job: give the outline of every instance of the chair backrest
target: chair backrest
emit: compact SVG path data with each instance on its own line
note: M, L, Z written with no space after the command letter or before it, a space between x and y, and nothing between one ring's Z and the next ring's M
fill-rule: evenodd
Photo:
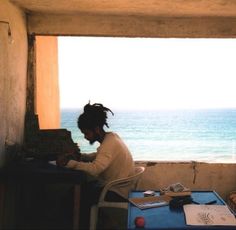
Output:
M111 189L113 186L118 187L126 187L130 185L133 185L134 190L135 189L137 185L137 182L140 177L145 170L145 168L141 166L136 166L135 169L134 175L130 176L129 177L115 180L108 183L106 185L103 189L99 199L99 203L100 202L104 201L107 191Z

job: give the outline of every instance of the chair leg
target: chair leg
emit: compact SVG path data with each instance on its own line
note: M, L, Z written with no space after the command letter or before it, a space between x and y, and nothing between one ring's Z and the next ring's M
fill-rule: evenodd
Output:
M90 213L90 230L96 230L97 223L98 213L98 209L97 205L93 205L91 208Z

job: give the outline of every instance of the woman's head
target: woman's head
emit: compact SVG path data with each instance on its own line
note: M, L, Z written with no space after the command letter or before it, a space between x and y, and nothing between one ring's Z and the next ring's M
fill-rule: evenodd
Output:
M108 111L112 113L113 116L113 112L110 109L105 107L101 104L96 103L92 105L89 103L84 106L84 111L79 117L77 122L78 126L78 127L84 135L85 139L86 139L92 144L96 141L100 142L100 144L103 140L105 135L105 132L103 128L105 124L105 126L109 127L107 123L107 113Z
M85 130L85 129L89 130L93 130L98 127L98 128L103 129L104 125L108 127L109 127L107 123L107 113L108 111L112 113L112 115L114 115L112 111L108 108L104 107L102 104L96 103L91 105L90 103L89 103L84 106L84 111L79 117L77 122L79 130Z

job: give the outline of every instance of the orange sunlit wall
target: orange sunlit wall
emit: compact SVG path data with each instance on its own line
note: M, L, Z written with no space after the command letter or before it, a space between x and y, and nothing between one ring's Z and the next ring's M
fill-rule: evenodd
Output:
M59 94L58 69L58 44L57 37L53 36L36 36L36 77L35 100L35 113L38 114L39 122L40 129L55 129L60 127L60 117Z

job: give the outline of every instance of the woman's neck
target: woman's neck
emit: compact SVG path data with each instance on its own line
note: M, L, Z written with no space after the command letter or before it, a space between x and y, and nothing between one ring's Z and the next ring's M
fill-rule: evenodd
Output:
M103 141L105 137L106 133L104 130L101 130L101 132L99 134L98 142L101 144Z

